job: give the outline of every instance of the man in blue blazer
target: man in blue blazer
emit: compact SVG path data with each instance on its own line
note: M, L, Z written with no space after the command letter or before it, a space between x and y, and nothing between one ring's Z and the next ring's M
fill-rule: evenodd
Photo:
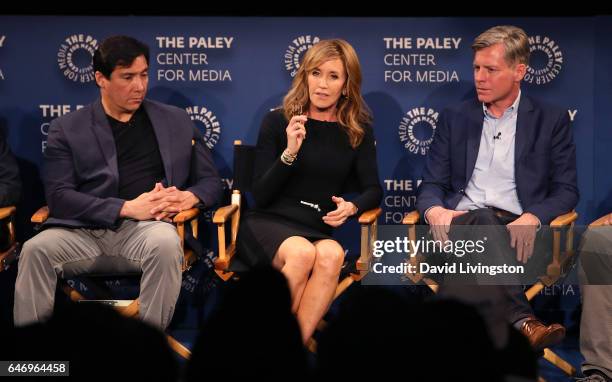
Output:
M446 109L440 116L435 138L430 148L417 198L417 208L430 226L435 239L446 240L450 225L462 224L485 225L505 224L510 236L510 245L515 248L517 262L526 263L532 255L536 231L542 224L546 225L555 217L572 210L578 202L575 150L567 111L540 103L521 93L520 84L526 72L529 58L529 46L527 36L522 29L511 26L497 26L486 31L476 38L472 46L474 53L473 68L477 97ZM542 348L562 340L566 330L559 324L547 326L535 318L520 286L505 287L510 302L509 321L525 334L535 348Z
M180 288L183 253L175 226L168 223L174 214L195 206L210 207L219 199L222 187L210 153L185 110L145 99L148 82L149 48L131 37L115 36L103 41L94 55L93 64L100 97L96 102L53 121L50 126L45 157L44 185L50 216L45 225L46 229L24 244L16 284L14 313L15 325L23 325L44 320L52 314L57 277L68 277L93 271L142 271L139 312L142 319L162 329L170 323Z

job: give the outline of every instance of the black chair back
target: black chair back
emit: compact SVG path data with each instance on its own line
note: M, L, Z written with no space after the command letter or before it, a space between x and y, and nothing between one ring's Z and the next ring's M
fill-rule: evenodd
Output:
M233 189L241 191L243 194L251 190L254 174L254 169L256 154L256 146L238 144L234 144L234 155L233 170L234 178Z

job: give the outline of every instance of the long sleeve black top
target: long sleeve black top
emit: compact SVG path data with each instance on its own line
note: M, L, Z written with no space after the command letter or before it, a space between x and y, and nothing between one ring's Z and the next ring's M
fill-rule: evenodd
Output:
M275 214L291 219L323 232L331 232L331 227L323 222L322 216L337 208L331 196L339 196L347 192L358 191L357 196L351 200L358 209L358 213L379 206L382 196L382 189L379 183L374 135L371 126L364 126L365 134L363 141L356 149L351 148L347 133L335 122L328 122L309 119L305 125L307 135L299 151L296 161L289 167L279 159L287 145L286 128L288 122L280 109L267 114L262 122L257 145L257 154L254 173L253 195L259 211Z

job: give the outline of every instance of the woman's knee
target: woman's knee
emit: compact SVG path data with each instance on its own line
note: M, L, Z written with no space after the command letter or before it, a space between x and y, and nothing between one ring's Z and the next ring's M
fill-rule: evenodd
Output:
M329 241L325 243L320 243L316 247L316 252L315 267L318 272L322 272L331 276L337 276L340 272L344 259L344 250L336 241Z
M298 267L302 269L310 271L314 264L316 253L315 247L311 243L304 240L304 242L297 242L283 249L283 253L284 263L293 266Z

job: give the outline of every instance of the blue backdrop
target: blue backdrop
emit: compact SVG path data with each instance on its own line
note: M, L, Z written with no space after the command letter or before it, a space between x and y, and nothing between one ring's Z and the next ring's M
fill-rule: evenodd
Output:
M98 17L0 16L0 127L7 131L10 146L18 158L25 185L22 203L19 207L19 234L22 241L32 234L28 220L31 213L45 203L39 174L49 121L95 100L98 95L91 65L92 52L106 36L128 33L151 47L149 98L185 108L205 136L227 187L231 184L232 145L235 138L254 145L262 116L270 109L279 105L305 50L320 38L344 38L355 47L363 68L363 94L373 112L380 174L385 194L381 224L398 224L404 213L414 209L414 197L426 153L435 131L438 114L448 104L473 95L471 41L483 30L498 24L513 24L524 28L530 37L532 60L522 88L525 93L566 108L572 119L578 159L580 202L577 208L583 225L612 209L612 183L610 154L612 110L612 41L612 17L554 18L286 18L166 17ZM340 234L351 251L358 247L358 238L345 232ZM216 236L209 225L207 236Z

